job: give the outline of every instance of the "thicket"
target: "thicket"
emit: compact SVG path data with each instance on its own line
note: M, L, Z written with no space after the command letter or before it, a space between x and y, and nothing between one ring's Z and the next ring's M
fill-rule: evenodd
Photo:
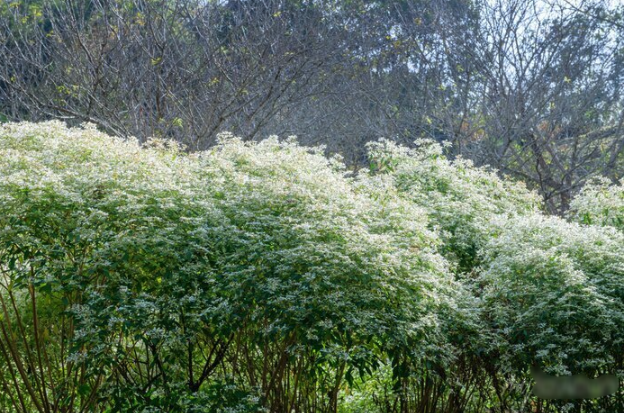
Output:
M69 129L59 122L39 123L7 123L0 126L0 372L0 411L15 412L391 412L624 411L624 393L591 400L543 400L532 397L530 369L537 366L549 374L624 375L624 236L621 231L621 187L589 186L574 202L569 221L542 213L539 198L524 186L464 160L447 160L442 146L422 140L411 150L384 140L368 145L370 168L354 173L338 157L326 158L322 148L309 148L275 137L252 144L224 134L213 149L189 154L172 141L152 140L145 144L108 136L88 125Z

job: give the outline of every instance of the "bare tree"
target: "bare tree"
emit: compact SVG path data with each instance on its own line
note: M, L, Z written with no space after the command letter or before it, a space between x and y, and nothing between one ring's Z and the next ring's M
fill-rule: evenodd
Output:
M622 123L624 116L620 91L620 85L624 75L620 37L614 27L580 13L572 12L561 6L541 2L499 1L484 9L489 17L484 19L483 34L487 47L480 51L478 58L483 85L480 113L483 119L483 136L472 145L470 156L482 163L489 163L506 172L521 178L541 191L551 210L566 210L571 195L588 177L598 173L613 174L622 150Z
M6 11L0 23L2 33L0 79L11 118L31 118L58 117L95 123L107 131L124 136L164 136L182 140L195 149L204 148L212 143L217 132L226 129L251 139L284 107L294 105L316 90L312 82L331 62L331 26L318 24L323 19L322 5L277 1L255 2L233 1L225 3L173 0L117 2L100 0L85 2L44 0L34 17L31 9L19 6ZM291 15L296 12L305 15L300 25Z
M390 0L238 0L216 1L194 0L25 0L0 6L0 120L61 118L71 122L91 121L108 132L122 136L177 138L192 150L208 148L219 132L228 130L249 140L273 134L298 136L304 144L326 144L328 151L343 153L348 163L357 165L365 162L365 142L383 137L408 145L421 136L451 142L450 156L465 156L480 164L490 164L540 190L552 211L565 211L571 194L589 177L601 173L618 180L622 173L624 107L620 91L624 73L622 13L603 0L588 0L572 3L566 0L420 1Z

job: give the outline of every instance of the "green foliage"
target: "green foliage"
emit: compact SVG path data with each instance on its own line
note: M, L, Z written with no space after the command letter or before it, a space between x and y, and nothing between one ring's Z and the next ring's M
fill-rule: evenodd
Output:
M573 200L568 214L571 219L577 222L585 224L615 227L621 231L624 230L624 187L621 185L612 185L610 181L604 178L594 180L587 184Z
M423 141L412 151L384 141L370 146L372 170L352 177L338 158L325 158L322 148L306 148L274 137L252 144L225 134L211 151L189 154L170 141L152 140L145 145L106 136L88 125L70 130L58 122L0 124L0 361L0 410L11 412L262 412L266 411L387 412L443 409L450 412L525 409L538 402L546 410L563 408L561 403L536 401L530 397L529 367L537 365L551 373L622 374L624 330L624 235L612 228L585 226L540 214L536 195L464 160L447 161L438 145ZM589 411L620 409L622 400L614 398L571 405Z
M501 179L493 172L483 168L474 167L471 161L459 158L452 162L443 155L443 148L438 144L429 140L419 140L415 149L408 149L386 141L369 144L369 151L373 173L389 173L394 184L402 196L425 209L430 220L430 226L440 231L444 244L441 250L447 258L457 265L457 270L467 272L473 269L478 263L478 253L487 239L488 234L496 224L491 219L497 216L509 216L533 214L537 212L540 202L537 194L527 190L523 184Z
M112 411L150 409L177 411L188 397L207 397L214 385L242 368L248 380L235 375L233 383L246 393L260 387L262 406L288 403L301 388L277 389L286 375L326 391L317 395L309 390L303 396L335 404L340 383L356 374L367 374L388 357L423 359L442 365L446 359L438 309L452 309L457 289L436 249L436 239L420 210L376 188L352 185L335 162L290 142L280 143L275 139L249 145L228 136L211 152L189 156L165 142L153 141L148 148L100 134L93 129L67 129L59 123L4 125L1 134L1 255L6 302L30 295L38 309L4 309L6 328L25 329L19 341L5 335L5 346L24 346L4 360L18 370L23 363L39 378L36 391L28 392L28 374L17 375L18 385L10 384L9 371L3 377L15 398L28 393L25 409L45 410L53 404L86 408L109 405ZM40 348L53 353L41 366L36 361ZM247 358L233 365L226 358ZM25 317L38 320L32 326Z
M489 319L504 340L505 349L500 351L518 363L540 363L558 373L582 372L593 374L597 371L615 371L621 368L621 350L624 338L621 327L624 323L624 237L616 231L568 223L560 219L536 216L507 221L502 232L490 240L484 254L484 270L480 277L482 295Z

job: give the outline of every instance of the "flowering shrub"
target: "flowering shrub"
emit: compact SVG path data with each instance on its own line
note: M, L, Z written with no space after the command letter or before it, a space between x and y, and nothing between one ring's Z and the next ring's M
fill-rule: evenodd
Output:
M212 150L191 155L169 142L155 140L144 146L101 134L90 126L69 129L59 122L0 125L0 361L0 410L10 412L131 412L436 411L458 412L528 408L528 369L534 364L554 373L622 372L624 235L611 228L581 225L541 215L536 195L464 160L445 160L438 146L425 142L412 151L384 141L370 145L372 170L350 177L339 159L325 157L321 148L311 149L273 137L259 143L247 143L226 134ZM589 412L599 404L582 405ZM555 402L541 407L559 408Z
M588 224L606 226L611 226L623 230L624 228L624 189L622 185L611 185L609 180L604 179L597 179L586 185L576 197L572 200L569 215L571 219L581 223Z
M0 260L3 264L2 292L5 359L10 371L3 371L3 382L8 389L2 401L16 403L25 411L54 411L58 409L90 409L106 398L117 411L124 403L140 405L165 404L177 394L176 379L183 374L175 365L181 360L178 350L199 335L209 336L213 329L187 331L187 325L203 323L191 298L195 293L204 304L213 303L209 277L199 277L199 269L206 271L208 258L197 223L219 220L219 213L191 196L200 181L193 176L194 166L176 149L141 149L135 142L126 142L103 135L91 128L69 130L59 123L6 125L0 130L0 215ZM26 300L22 311L14 306ZM190 320L180 319L183 310Z
M290 142L281 143L274 139L251 145L228 136L212 151L189 156L163 142L153 142L147 148L100 134L91 128L67 129L59 123L3 125L0 134L0 229L0 260L2 264L2 342L4 360L10 368L2 373L3 405L25 410L86 409L125 411L212 411L227 405L212 389L221 382L246 401L243 409L283 409L291 403L335 406L342 383L372 372L382 360L394 360L396 376L403 374L400 366L414 359L445 364L444 338L439 315L452 315L457 288L443 260L436 252L437 236L426 228L426 215L413 204L396 199L384 188L351 184L337 162Z
M523 184L501 179L494 173L483 168L474 167L470 160L458 159L452 162L443 156L443 148L437 143L427 140L418 141L415 150L398 146L389 141L382 141L369 144L371 168L374 173L389 174L397 189L403 196L426 210L432 227L440 231L443 242L442 253L457 265L458 271L470 271L477 265L478 252L483 245L492 226L492 218L498 216L510 216L536 213L540 205L539 197L534 193L527 190Z
M387 141L369 144L373 176L386 176L402 197L425 209L430 220L430 228L439 230L442 241L440 250L454 265L458 277L478 301L461 309L474 315L464 329L454 326L447 332L454 347L456 368L446 372L448 378L461 383L462 395L478 391L483 398L496 400L501 409L528 409L531 389L529 371L533 365L553 374L586 374L593 376L607 372L622 374L622 359L624 316L624 249L624 238L616 232L597 227L584 227L541 214L539 198L520 184L499 178L495 174L461 159L451 161L442 156L442 147L430 141L420 141L415 149L399 147ZM611 225L619 225L613 199L624 199L612 189L600 198L596 196L597 189L587 189L585 198L592 215L608 214ZM612 398L598 406L598 411L623 405ZM480 411L481 399L476 398L462 408ZM560 410L562 404L543 402L543 408ZM592 412L592 403L582 406ZM574 205L582 205L578 199Z
M501 371L522 375L533 365L552 375L586 374L590 377L607 373L623 375L624 369L622 350L624 344L624 236L613 229L583 226L554 217L535 216L520 217L506 221L499 232L492 237L484 249L482 271L478 280L483 307L483 316L496 338L490 349Z

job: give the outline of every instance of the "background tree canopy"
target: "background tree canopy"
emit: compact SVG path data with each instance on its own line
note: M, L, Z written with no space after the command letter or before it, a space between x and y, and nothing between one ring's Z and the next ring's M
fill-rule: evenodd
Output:
M329 153L342 153L348 165L362 165L366 159L365 142L383 137L408 146L418 137L453 143L449 157L460 155L522 179L545 198L548 211L565 213L572 196L590 176L603 175L617 181L622 175L623 127L624 115L622 103L624 16L620 5L606 0L560 1L532 0L455 0L449 1L363 0L19 0L0 3L0 120L28 120L63 119L75 125L87 121L116 136L174 138L194 150L210 148L219 132L229 131L248 141L273 135L297 135L303 144L325 144Z

